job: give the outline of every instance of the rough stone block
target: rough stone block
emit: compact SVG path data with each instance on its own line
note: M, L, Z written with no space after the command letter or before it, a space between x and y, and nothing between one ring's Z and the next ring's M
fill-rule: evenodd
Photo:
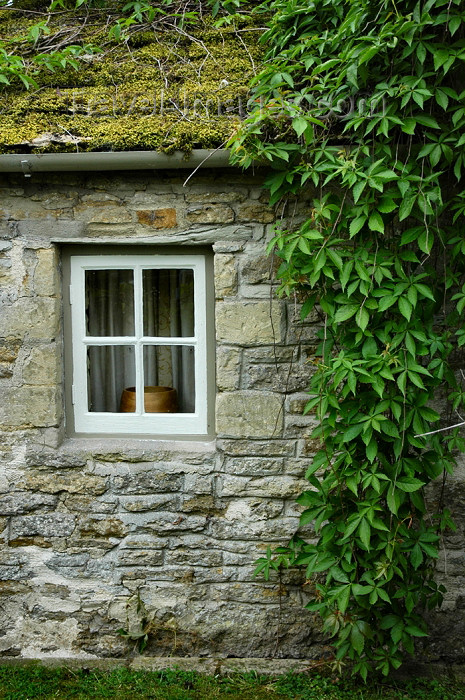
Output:
M280 302L269 302L265 301L253 302L245 302L226 302L218 303L216 309L217 339L221 342L233 343L241 345L266 345L276 342L281 342L283 334L283 325L282 306Z
M61 381L61 363L56 344L50 344L52 345L33 347L23 365L22 377L24 382L29 385L58 385Z
M124 207L110 204L98 206L90 206L89 203L79 205L74 208L75 218L84 221L88 224L117 224L132 223L132 218L131 213L127 211Z
M10 538L25 537L38 535L45 537L63 537L71 535L75 527L75 520L74 516L64 513L51 513L38 515L12 517L11 526Z
M214 258L214 270L215 294L217 298L221 298L233 295L237 293L237 280L236 257L230 254L217 254Z
M202 549L179 548L172 550L168 550L166 558L167 564L171 565L175 565L175 564L195 567L202 566L209 566L214 567L222 565L223 555L221 551L208 550Z
M241 351L233 347L219 347L217 350L217 367L216 378L217 386L220 391L231 391L239 388L240 383Z
M308 484L308 482L298 480L294 477L290 476L276 476L261 478L253 478L229 475L225 475L222 479L222 483L218 493L222 497L229 496L273 498L286 498L298 495Z
M298 348L275 345L266 345L261 347L247 348L243 350L244 362L247 367L250 364L264 364L262 363L275 364L276 362L283 363L292 363L297 362L298 356Z
M78 192L69 192L67 193L57 193L47 197L41 200L41 204L44 209L56 210L67 209L74 207L78 202Z
M228 192L210 192L201 191L197 192L192 192L186 195L186 201L189 203L194 202L210 204L223 203L243 202L246 197L245 193L236 191Z
M56 296L59 290L58 269L58 258L56 248L40 249L37 252L37 264L34 273L34 292L40 296Z
M220 394L217 398L216 415L217 431L220 436L242 438L247 437L266 438L281 437L283 425L283 403L281 397L271 393L247 391L239 391Z
M207 518L203 516L192 515L188 516L177 513L156 513L151 521L147 522L144 526L146 530L151 530L158 535L162 536L168 533L179 531L184 532L190 531L196 532L204 530L207 524Z
M0 403L0 425L8 426L43 427L57 425L61 418L61 403L59 403L56 389L45 387L24 387L17 388L11 388L4 392L3 402Z
M59 302L55 299L41 297L33 298L23 297L13 304L4 306L0 313L0 337L8 337L13 340L25 338L54 340L59 330Z
M225 224L234 222L235 216L233 209L226 204L190 206L187 213L187 218L191 223L210 224Z
M103 477L69 471L54 471L32 471L26 474L24 480L25 487L31 490L54 494L64 492L75 494L82 494L95 496L103 494L107 488L107 480Z
M21 344L19 341L10 340L6 339L4 340L2 339L0 346L0 362L5 363L12 363L16 360Z
M188 493L201 494L212 494L212 477L208 475L187 474L185 478L184 491Z
M313 415L304 416L299 416L295 415L293 416L287 416L285 422L285 429L284 433L285 437L304 438L310 438L314 429L319 423Z
M15 274L15 270L13 269L11 261L7 259L0 259L0 286L2 289L6 289L10 287L14 287L17 283Z
M275 219L275 215L272 209L265 205L257 203L251 204L244 204L239 207L238 212L238 217L239 221L252 221L266 224L269 223L273 223Z
M11 378L13 375L13 365L9 363L0 363L0 378Z
M81 525L80 531L81 537L87 537L122 538L128 533L128 527L119 518L113 517L108 518L90 518Z
M306 406L310 399L309 393L305 394L296 394L287 398L286 405L286 409L288 413L295 415L303 415ZM315 413L315 409L312 409L311 414Z
M137 210L138 223L157 229L164 229L176 227L177 223L176 209L172 208L160 208L162 209L146 210Z
M241 269L241 276L242 280L249 284L254 285L270 281L271 279L275 279L275 275L281 261L280 259L269 256L259 255L261 256L247 257L244 262Z
M11 515L18 515L42 508L46 509L50 509L55 506L57 498L51 495L32 493L11 493L0 498L0 515L4 516Z
M295 455L296 446L295 441L278 439L268 440L224 439L218 438L217 443L218 449L228 455L235 456L243 456L278 457L282 456L286 457Z
M271 476L283 473L284 467L284 460L280 458L250 457L244 457L240 458L227 458L222 469L223 472L232 474L250 476Z
M81 554L77 554L57 553L47 560L46 564L48 568L66 577L72 577L81 576L85 570L86 565L89 560L89 554L85 553Z
M215 499L210 495L204 495L200 496L195 496L184 500L182 506L182 511L188 513L196 513L209 515L213 514L218 514L218 510L215 506Z
M168 492L179 492L182 487L182 477L178 474L172 474L161 472L154 468L153 470L122 476L115 477L114 482L115 489L124 493L131 494L148 494Z
M124 549L125 550L119 550L118 555L117 566L128 566L132 567L136 566L141 567L146 567L161 566L163 563L164 556L162 551L154 550L136 550L136 551Z
M257 364L248 366L245 375L243 383L244 388L251 389L263 389L276 392L283 392L287 393L306 389L309 385L310 377L314 372L314 366L297 364L290 365L284 364L277 367L273 364Z
M135 512L157 511L163 509L173 511L179 506L179 501L178 497L171 494L163 494L165 495L145 496L141 496L137 498L131 497L124 497L120 496L120 504L128 512Z

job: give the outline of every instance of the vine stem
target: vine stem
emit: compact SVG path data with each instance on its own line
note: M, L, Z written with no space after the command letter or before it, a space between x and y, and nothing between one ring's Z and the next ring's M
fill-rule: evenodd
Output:
M453 429L465 425L465 421L462 421L462 422L449 426L432 431L426 432L427 433L418 434L414 436L415 438L427 436Z

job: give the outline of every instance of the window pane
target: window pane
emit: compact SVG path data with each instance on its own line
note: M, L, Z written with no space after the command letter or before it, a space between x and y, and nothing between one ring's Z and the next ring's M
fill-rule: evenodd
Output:
M124 388L135 386L135 355L133 346L90 346L87 350L88 384L88 410L92 412L119 412ZM135 391L133 395L135 401Z
M175 390L177 408L168 407L162 412L172 412L191 413L195 412L195 384L194 361L194 348L190 346L144 346L143 352L144 364L144 383L147 391L147 387L167 387ZM151 412L155 409L148 410L148 400L146 396L146 412ZM170 401L174 402L172 392ZM152 397L153 402L156 397Z
M150 269L143 271L143 332L145 336L158 337L194 337L194 277L193 270L185 269L180 270L172 269Z
M99 337L106 336L134 336L135 332L134 323L134 279L132 270L86 270L85 276L86 284L86 321L87 335Z

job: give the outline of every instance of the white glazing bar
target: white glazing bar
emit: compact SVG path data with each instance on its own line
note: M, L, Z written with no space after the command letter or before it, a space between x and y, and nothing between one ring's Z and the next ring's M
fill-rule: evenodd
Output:
M142 275L142 269L141 265L134 266L134 301L135 307L134 311L136 340L135 345L135 363L136 385L136 414L141 415L144 410L144 377L143 354L143 347L140 339L143 334L143 298Z

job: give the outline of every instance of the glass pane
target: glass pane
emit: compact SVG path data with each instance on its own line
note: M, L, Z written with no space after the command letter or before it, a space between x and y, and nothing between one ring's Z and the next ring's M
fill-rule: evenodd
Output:
M106 336L135 336L134 317L134 283L133 270L107 270L86 270L85 274L86 286L86 327L87 335L99 337Z
M145 396L145 412L170 412L191 413L195 412L195 389L194 350L192 346L147 346L143 347Z
M87 352L88 382L88 410L92 412L104 412L135 411L135 354L133 346L89 346ZM123 397L123 391L128 388L133 389L128 394Z
M193 270L185 269L180 270L166 269L143 270L143 332L145 336L158 337L194 337L194 275Z

